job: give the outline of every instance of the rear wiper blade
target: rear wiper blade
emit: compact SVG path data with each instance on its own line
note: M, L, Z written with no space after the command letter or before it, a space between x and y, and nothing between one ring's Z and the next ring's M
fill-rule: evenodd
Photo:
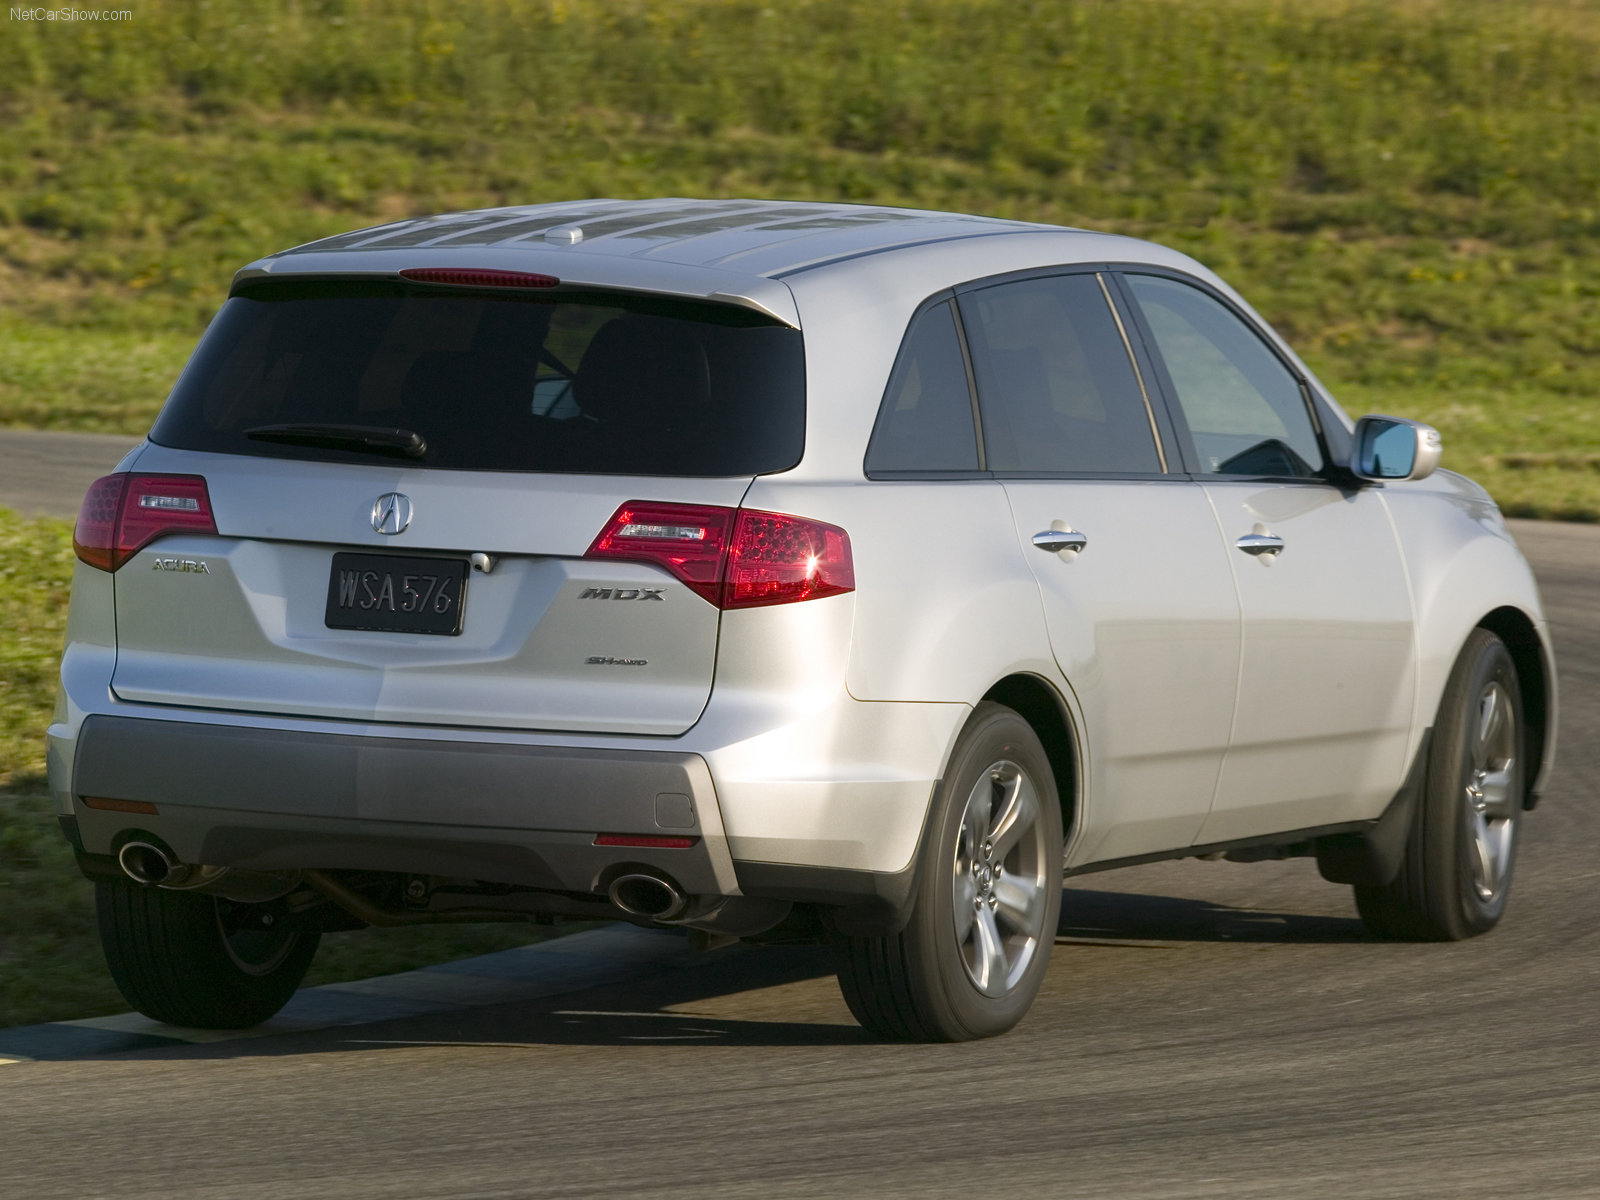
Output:
M252 439L279 443L317 446L420 459L427 453L427 443L419 433L407 429L336 424L269 424L245 430L246 436Z

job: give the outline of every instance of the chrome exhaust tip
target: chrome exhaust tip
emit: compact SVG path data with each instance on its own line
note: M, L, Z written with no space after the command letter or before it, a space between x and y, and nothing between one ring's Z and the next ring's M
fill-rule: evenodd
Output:
M139 841L128 841L118 852L118 862L125 874L138 883L148 885L160 885L172 876L175 865L164 850L150 843Z
M607 896L614 905L630 915L658 921L669 921L683 914L687 908L687 898L675 884L657 874L632 873L619 876L610 883Z

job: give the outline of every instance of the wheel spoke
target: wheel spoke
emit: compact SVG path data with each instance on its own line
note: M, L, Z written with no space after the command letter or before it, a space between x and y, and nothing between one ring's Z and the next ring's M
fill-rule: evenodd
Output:
M1006 986L1007 962L1003 943L992 912L987 907L977 912L975 925L978 960L976 964L976 981L981 990L990 995L1002 995Z
M958 832L955 857L957 870L967 867L981 855L981 829L976 829L974 815L972 810L973 802L969 801L968 808L963 817L962 824Z
M989 840L993 847L992 854L995 861L1003 861L1020 839L1034 828L1039 815L1038 800L1031 782L1027 776L1019 773L1007 786L999 813L991 822Z
M970 870L958 870L954 883L954 921L957 946L964 945L971 933L976 914L974 904L977 894L977 887Z
M1478 892L1483 899L1490 899L1498 889L1497 864L1488 823L1480 812L1474 815L1471 853L1473 874Z
M983 845L992 822L992 815L996 806L1003 799L999 794L1002 784L987 775L975 788L969 799L963 827L963 835L969 837L969 856L975 859L981 859Z
M1044 892L1034 879L1008 874L997 881L994 892L997 903L996 917L1017 932L1029 935L1038 935L1044 906Z
M1481 697L1479 705L1479 716L1474 745L1474 757L1481 763L1480 755L1490 746L1502 719L1502 706L1500 698L1500 689L1496 686L1490 686Z

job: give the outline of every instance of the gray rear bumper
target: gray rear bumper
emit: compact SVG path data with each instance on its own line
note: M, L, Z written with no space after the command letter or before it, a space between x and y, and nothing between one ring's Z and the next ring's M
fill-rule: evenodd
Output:
M156 835L183 861L264 870L308 868L397 871L478 879L572 892L602 892L609 874L621 865L645 864L666 872L690 895L738 895L739 891L708 767L697 754L623 751L251 728L207 723L92 715L84 720L73 758L73 808L84 849L89 855L109 856L132 831ZM690 836L697 841L688 849L595 846L597 834ZM85 806L85 798L154 804L154 816Z

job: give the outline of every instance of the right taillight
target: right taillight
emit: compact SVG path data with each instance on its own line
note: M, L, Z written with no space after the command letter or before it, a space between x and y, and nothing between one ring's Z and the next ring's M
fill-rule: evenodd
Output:
M773 605L818 598L853 591L855 585L849 539L844 529L822 522L783 514L741 509L737 516L725 574L722 608L735 608Z
M848 534L838 526L786 514L722 507L633 501L620 507L588 550L586 557L650 562L665 568L704 598L723 609L778 605L854 591L853 565Z
M113 474L95 481L85 495L74 532L74 551L85 564L112 573L142 548L165 534L186 532L212 534L217 532L205 478L191 475Z

